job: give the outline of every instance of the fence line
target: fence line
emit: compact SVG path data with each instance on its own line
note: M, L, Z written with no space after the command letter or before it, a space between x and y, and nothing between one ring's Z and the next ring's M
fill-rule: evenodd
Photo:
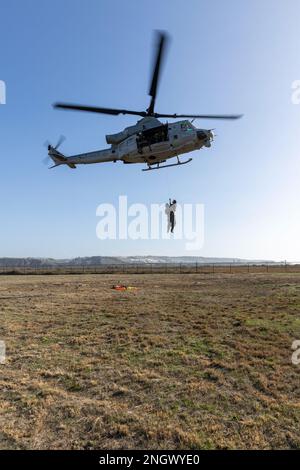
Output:
M231 263L227 264L221 263L197 263L162 263L132 264L127 263L119 264L81 265L73 265L37 266L0 266L0 275L5 275L21 274L25 275L36 274L111 274L151 274L159 273L164 274L191 274L195 273L204 274L218 274L225 273L229 274L242 273L300 273L300 264L277 263L253 264Z

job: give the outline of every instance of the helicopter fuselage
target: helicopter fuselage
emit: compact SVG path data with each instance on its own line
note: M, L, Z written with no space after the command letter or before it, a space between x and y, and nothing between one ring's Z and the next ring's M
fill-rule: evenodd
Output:
M145 163L149 166L186 153L205 147L210 147L213 139L213 134L211 130L197 129L190 121L186 120L169 123L162 123L156 119L143 118L135 126L131 126L115 136L107 136L107 141L117 141L121 139L120 142L112 144L110 148L102 150L66 157L56 150L57 156L64 157L60 161L54 162L58 165L64 164L71 165L100 163L122 161L127 164L140 163ZM55 161L55 153L51 158Z

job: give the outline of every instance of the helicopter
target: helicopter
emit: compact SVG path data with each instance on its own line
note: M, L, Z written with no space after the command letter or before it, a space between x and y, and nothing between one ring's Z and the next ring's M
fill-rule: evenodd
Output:
M106 141L110 148L67 157L57 149L64 140L63 136L56 145L47 144L48 155L55 164L49 168L65 165L72 169L81 164L89 164L121 161L125 164L143 163L147 165L142 171L147 171L182 165L192 162L192 157L182 162L179 156L204 147L210 147L214 137L213 129L197 129L193 123L193 119L214 119L235 120L243 115L208 115L174 114L159 113L155 111L156 99L162 63L164 61L168 36L165 32L156 32L157 42L149 90L150 104L146 111L136 111L132 110L79 105L59 102L52 104L55 109L73 110L110 115L132 115L141 117L135 125L127 127L121 132L106 136ZM159 118L173 119L184 118L184 120L173 122L161 122ZM176 157L176 163L164 164L170 159Z

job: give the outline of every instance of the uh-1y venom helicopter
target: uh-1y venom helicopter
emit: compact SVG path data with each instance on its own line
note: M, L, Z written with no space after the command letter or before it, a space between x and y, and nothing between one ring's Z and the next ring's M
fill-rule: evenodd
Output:
M53 104L54 108L84 111L112 115L126 114L131 115L137 115L143 117L134 125L126 128L118 134L106 135L106 142L112 146L106 149L67 157L58 151L62 138L55 147L48 143L48 154L55 164L51 168L62 165L66 165L74 169L79 164L86 164L121 161L126 164L133 163L146 163L148 167L142 170L145 171L180 165L190 162L192 157L182 163L179 159L179 155L205 147L210 147L214 136L212 129L197 129L188 119L202 118L207 119L238 119L242 115L191 115L158 113L154 111L162 61L165 53L167 38L165 33L159 31L157 47L149 93L151 98L150 105L146 111L138 111L78 105L74 104L60 103ZM163 123L157 118L187 118L187 119L171 123ZM172 157L177 157L177 163L160 166Z

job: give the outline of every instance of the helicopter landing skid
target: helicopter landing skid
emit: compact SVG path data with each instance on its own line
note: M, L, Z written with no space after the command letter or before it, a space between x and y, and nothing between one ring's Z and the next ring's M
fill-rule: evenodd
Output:
M192 158L190 158L187 160L183 162L180 161L178 157L177 158L177 163L160 166L160 164L159 163L155 164L157 166L153 166L153 167L148 164L148 168L145 168L141 170L143 171L149 171L156 170L169 167L180 166L188 163L192 161Z

